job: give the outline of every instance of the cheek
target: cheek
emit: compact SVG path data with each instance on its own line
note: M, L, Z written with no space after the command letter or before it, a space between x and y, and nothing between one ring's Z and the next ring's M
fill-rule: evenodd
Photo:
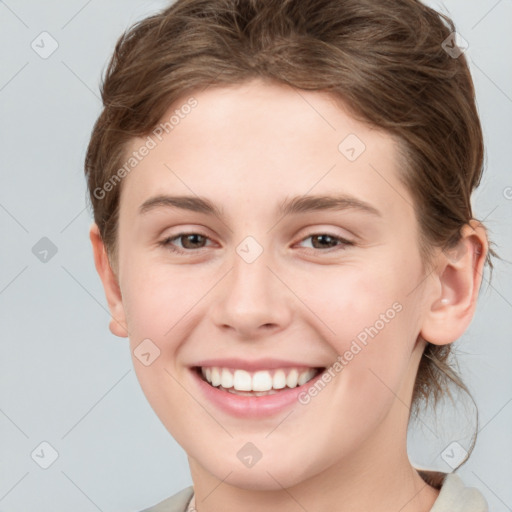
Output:
M326 342L335 350L338 357L332 368L333 374L341 376L336 387L344 396L340 397L339 404L350 404L357 409L361 403L370 404L380 403L376 408L385 407L385 403L391 402L407 372L417 333L417 312L406 292L406 287L398 272L378 273L370 268L365 272L358 272L353 269L344 269L338 273L324 286L310 282L307 289L308 305L317 315L326 327L322 329ZM369 413L373 408L366 408Z
M123 301L130 337L130 346L134 369L142 389L150 405L166 426L172 425L172 435L179 434L179 427L173 419L184 407L193 405L188 402L190 398L179 383L183 377L179 357L180 349L193 329L192 321L197 313L199 302L205 291L205 283L210 282L202 278L191 278L189 273L164 265L153 265L134 259L125 268L125 281ZM151 354L145 360L144 353ZM173 431L178 427L178 432Z
M137 261L133 261L126 269L125 276L126 285L123 290L125 297L123 301L129 329L134 335L154 338L160 343L169 343L173 340L172 331L178 328L189 312L193 312L194 307L209 288L205 285L212 279L197 272L193 274L186 270L163 265L153 265L146 262L137 266Z
M365 270L347 267L326 273L324 279L317 275L304 282L299 292L306 300L306 304L327 327L330 334L329 338L339 353L349 348L346 344L357 337L362 343L376 330L380 332L388 328L399 315L399 311L402 307L403 294L400 290L400 284L395 277L390 274L383 276L369 268Z

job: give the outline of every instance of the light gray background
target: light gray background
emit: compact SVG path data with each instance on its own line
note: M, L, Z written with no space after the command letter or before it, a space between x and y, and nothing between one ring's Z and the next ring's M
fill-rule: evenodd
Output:
M87 209L83 161L90 130L101 109L97 84L118 37L127 26L167 4L162 1L123 0L51 1L0 0L0 71L1 181L0 196L1 254L0 277L0 511L138 511L191 484L186 457L147 404L135 376L126 340L114 337L108 330L109 316L101 285L94 268L88 232L92 217ZM512 298L511 263L497 261L492 286L484 285L476 318L458 344L463 375L475 396L480 410L481 430L477 447L470 461L459 471L463 479L483 491L494 512L512 510L512 349L511 336ZM477 217L484 219L503 259L511 261L512 174L509 168L512 156L512 79L510 52L512 48L512 0L470 2L462 0L429 3L452 16L469 47L467 52L475 81L487 148L487 174L474 198ZM454 440L467 447L463 433L464 417L460 413L445 416L436 427L418 423L410 432L410 458L419 466L446 471L452 470L441 455ZM56 51L44 60L30 46L46 30L59 43ZM58 252L44 264L31 250L42 237L50 238ZM58 453L58 459L46 470L33 461L48 461L50 450L39 445L46 440Z

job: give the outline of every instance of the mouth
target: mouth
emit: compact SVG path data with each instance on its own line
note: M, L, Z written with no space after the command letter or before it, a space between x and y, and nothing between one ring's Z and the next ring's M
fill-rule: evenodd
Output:
M305 385L325 370L325 367L297 367L275 368L266 370L250 371L242 369L213 366L197 366L193 368L201 380L218 390L236 395L256 397L273 395Z

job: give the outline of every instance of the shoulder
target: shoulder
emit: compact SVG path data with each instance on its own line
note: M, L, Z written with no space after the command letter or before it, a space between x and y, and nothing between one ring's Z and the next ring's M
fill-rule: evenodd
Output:
M149 508L145 509L140 512L186 512L187 507L193 495L193 487L189 486L176 494L156 504Z
M488 505L483 495L475 488L466 486L460 477L454 473L443 473L427 471L418 471L426 483L440 490L438 497L433 506L430 512L488 512Z

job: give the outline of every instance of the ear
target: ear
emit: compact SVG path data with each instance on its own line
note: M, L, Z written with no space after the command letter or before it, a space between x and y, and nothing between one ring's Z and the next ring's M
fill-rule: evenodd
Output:
M422 338L431 343L437 345L449 344L457 339L465 332L473 317L475 310L488 248L487 234L482 224L477 221L472 221L467 225L463 227L459 243L453 248L440 253L437 267L433 274L435 281L434 291L429 298L428 308L420 334Z
M90 228L89 234L93 249L95 266L103 285L109 308L111 315L110 325L109 326L112 333L120 337L128 337L128 332L120 288L115 274L111 267L104 244L97 225L93 223Z

